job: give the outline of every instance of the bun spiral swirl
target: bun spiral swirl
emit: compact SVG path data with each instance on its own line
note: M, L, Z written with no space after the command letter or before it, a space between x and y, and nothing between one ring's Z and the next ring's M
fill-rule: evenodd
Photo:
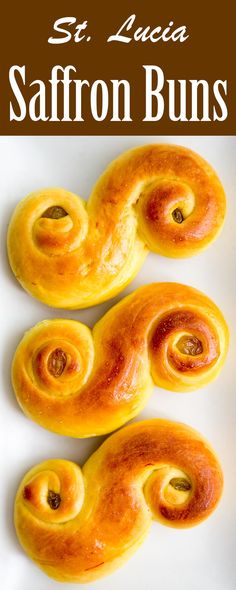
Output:
M144 406L152 390L153 384L175 391L190 391L206 384L216 377L224 362L228 346L228 330L222 314L213 302L200 292L190 287L173 283L154 283L140 288L109 310L95 326L92 333L86 326L76 321L62 319L43 321L26 333L16 351L12 366L12 382L19 403L26 414L42 426L60 434L77 437L87 437L111 432L138 414Z
M25 289L43 302L53 307L77 309L90 306L110 298L123 289L137 273L149 250L169 257L187 257L197 253L208 246L220 231L225 215L225 196L223 188L213 169L197 154L185 148L171 145L148 145L125 152L107 168L96 184L87 203L75 195L59 188L47 189L32 193L17 206L11 220L8 235L8 251L10 264L16 277Z
M63 460L50 460L38 465L26 474L18 490L15 505L15 522L17 534L26 553L50 576L60 581L73 582L90 582L115 570L136 550L147 534L153 518L164 524L178 528L196 525L209 516L218 503L222 491L223 477L218 460L207 442L194 430L182 424L164 420L152 419L127 426L109 437L89 459L81 470L76 464Z

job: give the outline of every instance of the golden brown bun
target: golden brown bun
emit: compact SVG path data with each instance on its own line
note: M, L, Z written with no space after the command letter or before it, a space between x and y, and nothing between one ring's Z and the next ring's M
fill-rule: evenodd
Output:
M56 307L76 309L93 305L110 298L122 290L138 272L149 249L163 255L173 257L187 257L197 253L208 246L220 231L225 217L225 196L223 188L211 166L195 153L185 148L171 145L149 145L128 151L112 162L97 182L87 204L75 195L59 188L46 189L31 194L17 206L11 220L8 235L8 251L10 264L15 275L25 289L46 304Z
M214 452L200 434L185 425L164 420L153 419L129 425L108 438L90 458L81 470L76 464L63 460L49 460L36 466L26 474L17 493L15 507L15 525L20 542L27 553L48 575L60 581L75 582L90 582L119 568L141 544L148 532L152 518L170 526L178 528L196 525L209 516L215 508L222 493L223 479L221 468Z
M222 314L213 302L200 292L190 287L174 283L154 283L140 288L109 310L94 328L93 333L84 325L76 321L61 319L43 321L27 332L17 348L12 367L12 382L19 403L26 414L41 425L57 433L77 437L85 437L111 432L138 414L145 405L154 383L161 387L176 391L189 391L205 385L217 376L224 362L228 346L228 330Z

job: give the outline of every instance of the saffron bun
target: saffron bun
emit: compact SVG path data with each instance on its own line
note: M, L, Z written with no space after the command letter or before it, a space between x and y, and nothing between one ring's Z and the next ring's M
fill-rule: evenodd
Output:
M59 434L77 437L87 437L104 434L113 431L138 414L145 405L154 385L175 391L189 391L204 386L216 377L224 363L228 346L228 329L222 314L213 302L202 293L190 287L174 283L155 283L140 287L108 311L90 332L89 328L77 321L64 319L45 320L26 332L17 349L12 364L12 383L18 401L25 414L42 426Z
M112 162L98 180L87 203L74 194L59 188L44 189L31 194L18 204L10 222L8 234L8 254L11 267L17 279L26 290L45 304L59 308L77 309L94 305L112 297L123 289L138 272L149 250L168 257L189 257L203 250L215 239L221 228L225 217L225 194L219 179L209 164L195 153L183 147L171 145L146 145L128 151Z
M123 564L135 551L146 537L153 519L165 525L177 528L191 527L200 523L210 515L215 508L222 494L223 480L221 468L215 453L199 433L184 424L158 419L151 419L129 425L110 436L88 460L82 469L74 463L63 459L49 460L37 465L26 474L18 490L15 503L15 524L18 537L26 553L47 575L61 582L91 582L112 572Z

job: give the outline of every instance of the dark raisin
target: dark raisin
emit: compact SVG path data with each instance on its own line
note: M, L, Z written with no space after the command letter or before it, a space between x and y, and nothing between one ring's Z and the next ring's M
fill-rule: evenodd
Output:
M191 489L191 485L189 481L188 480L184 478L180 478L176 477L177 478L172 478L169 483L175 489L181 491L188 491Z
M67 356L65 352L61 349L57 348L49 355L48 362L48 369L50 373L53 377L60 377L62 374L65 368L67 361Z
M179 224L181 224L183 222L184 218L182 213L180 209L178 208L177 208L172 212L172 216L175 222Z
M65 210L65 209L59 206L50 206L42 215L43 218L59 219L68 215L68 214Z
M47 501L49 505L52 510L56 510L59 508L61 501L61 499L60 494L57 493L52 490L49 490L48 492Z
M201 354L203 351L203 347L201 342L197 337L193 336L194 337L183 337L180 341L178 345L179 350L183 353L188 355L195 356Z

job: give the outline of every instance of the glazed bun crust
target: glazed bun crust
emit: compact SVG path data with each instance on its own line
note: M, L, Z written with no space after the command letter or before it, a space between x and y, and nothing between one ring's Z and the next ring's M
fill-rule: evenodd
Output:
M147 145L126 152L109 165L96 184L87 203L74 194L59 188L46 189L31 194L17 206L11 220L8 235L8 254L11 267L17 279L26 290L47 305L60 308L77 309L90 306L110 298L122 290L138 272L149 250L169 257L189 257L204 249L215 239L221 228L225 217L225 194L222 186L211 166L195 153L183 147L170 145Z
M202 293L190 287L174 283L155 283L141 287L109 310L95 326L93 332L80 322L63 319L43 321L26 333L16 351L12 366L12 381L17 399L25 414L44 427L60 434L77 437L85 437L103 434L113 431L138 414L145 405L154 385L174 391L190 391L206 385L217 376L224 362L228 346L228 330L222 314L215 304Z
M214 452L200 434L185 425L163 420L153 419L129 425L108 438L90 458L81 470L76 464L61 459L45 461L27 473L20 485L15 501L15 524L18 537L24 549L31 559L50 576L59 581L72 582L91 582L111 572L121 566L139 546L147 534L153 519L172 527L181 528L196 525L209 516L215 508L222 493L223 479L221 468Z

